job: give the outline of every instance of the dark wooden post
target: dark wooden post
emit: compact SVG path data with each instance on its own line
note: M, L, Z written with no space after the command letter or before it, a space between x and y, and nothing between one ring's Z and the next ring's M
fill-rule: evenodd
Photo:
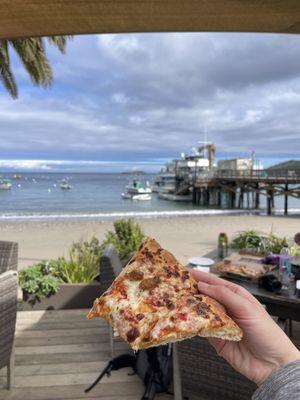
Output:
M286 183L285 188L284 203L284 214L287 215L288 215L288 183Z
M271 192L269 189L267 192L267 214L270 215L271 215L272 211L272 205Z
M194 185L192 193L192 203L195 204L196 204L196 189Z
M259 187L259 183L257 183L256 186L255 201L255 208L258 209L259 209L260 205L260 196Z

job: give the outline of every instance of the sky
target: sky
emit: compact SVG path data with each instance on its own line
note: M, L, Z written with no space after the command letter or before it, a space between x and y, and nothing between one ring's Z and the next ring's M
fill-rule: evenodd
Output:
M191 150L200 141L207 140L215 144L218 158L249 157L252 151L267 165L286 159L299 158L300 133L300 35L217 33L166 33L160 34L132 34L76 36L68 43L66 54L62 55L53 47L47 45L47 53L53 67L54 85L47 90L33 86L16 57L11 53L12 68L16 76L19 88L19 99L12 100L0 83L0 169L31 170L61 170L84 169L94 171L122 170L140 166L146 170L156 170L167 161Z

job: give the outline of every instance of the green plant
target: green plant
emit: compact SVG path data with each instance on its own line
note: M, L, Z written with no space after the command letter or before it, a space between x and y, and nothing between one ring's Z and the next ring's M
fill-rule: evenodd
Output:
M257 232L253 230L246 230L246 231L238 233L236 237L232 240L230 246L234 249L239 251L244 250L250 250L259 254L266 255L271 253L275 254L279 254L283 246L288 246L288 242L286 238L281 238L277 236L272 233L268 235Z
M102 254L102 246L100 246L97 238L93 237L90 241L80 241L76 243L73 243L69 252L69 258L68 260L63 257L58 259L58 268L54 267L54 271L64 282L71 283L85 283L93 281L99 273L99 268L100 258Z
M40 300L44 297L54 294L59 290L60 284L61 282L59 278L47 273L46 270L46 266L47 262L40 262L42 263L35 264L30 267L26 269L21 271L19 275L19 282L22 289L27 295L34 294L36 299Z
M125 259L131 256L139 247L144 237L140 225L131 219L122 219L114 221L114 231L107 231L106 238L102 244L102 249L109 243L113 244L119 254L121 259Z

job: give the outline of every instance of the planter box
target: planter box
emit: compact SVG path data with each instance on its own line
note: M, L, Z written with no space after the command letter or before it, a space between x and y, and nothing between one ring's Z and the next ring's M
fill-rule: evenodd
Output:
M36 301L35 296L31 295L24 299L18 306L18 310L22 311L37 310L49 310L72 309L91 308L95 299L101 295L104 290L103 290L98 280L90 283L74 284L62 284L59 290L56 294L44 298L39 301Z

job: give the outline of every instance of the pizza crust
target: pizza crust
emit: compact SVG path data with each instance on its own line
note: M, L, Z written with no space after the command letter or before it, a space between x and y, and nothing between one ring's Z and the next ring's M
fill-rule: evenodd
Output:
M228 340L242 340L242 331L227 314L223 306L213 299L199 293L197 282L194 279L176 259L172 254L165 250L153 239L147 238L111 286L100 298L95 300L93 308L88 314L88 318L99 317L105 318L114 328L114 330L136 350L142 349L182 340L195 336L216 337Z

